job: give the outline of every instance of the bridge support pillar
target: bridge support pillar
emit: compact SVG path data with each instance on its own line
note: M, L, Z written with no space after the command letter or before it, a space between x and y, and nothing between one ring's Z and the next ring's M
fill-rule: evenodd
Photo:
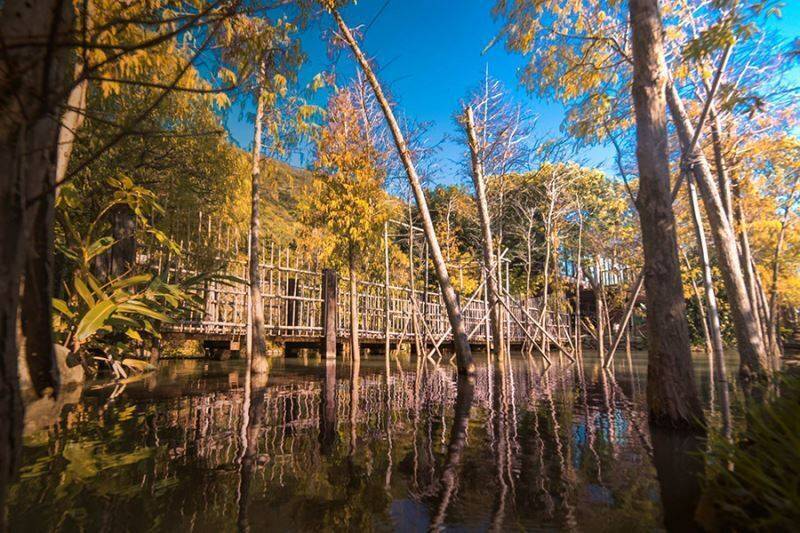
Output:
M331 269L324 269L322 276L322 313L323 337L321 351L322 349L322 358L336 360L337 331L337 275L335 271Z

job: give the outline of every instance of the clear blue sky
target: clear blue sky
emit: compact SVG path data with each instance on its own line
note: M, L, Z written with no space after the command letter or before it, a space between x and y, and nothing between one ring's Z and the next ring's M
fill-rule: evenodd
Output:
M497 44L484 56L481 52L497 33L499 25L491 15L492 0L364 0L345 9L342 14L351 27L371 24L361 45L368 56L377 60L380 80L389 88L398 106L396 110L417 121L432 123L428 138L434 143L457 133L452 117L466 93L482 79L487 64L491 75L504 83L509 93L531 113L539 116L538 131L557 133L563 119L563 109L559 104L543 101L520 87L516 73L524 61L520 56L507 53L502 44ZM328 68L330 63L322 37L323 26L329 27L331 22L327 16L308 27L303 36L304 48L310 58L301 73L301 82L307 82L315 73ZM440 169L435 181L451 183L461 180L459 163L463 148L452 142L444 142L437 157ZM773 19L773 23L785 39L800 38L800 0L789 0L782 20ZM231 135L243 147L250 146L253 126L234 112L227 123ZM582 154L592 163L610 172L614 170L611 158L611 150L606 147L596 147ZM352 75L355 69L348 50L343 50L334 66L342 82ZM300 163L296 156L292 162Z

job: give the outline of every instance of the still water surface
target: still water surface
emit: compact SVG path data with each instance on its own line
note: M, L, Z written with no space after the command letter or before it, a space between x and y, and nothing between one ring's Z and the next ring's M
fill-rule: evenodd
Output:
M38 401L27 409L21 478L10 490L7 513L11 531L198 531L273 530L277 531L370 530L424 531L428 529L477 530L569 529L587 531L635 531L682 527L692 508L696 488L689 475L699 444L650 434L645 409L646 356L634 353L630 359L621 354L613 372L602 371L594 355L587 354L584 365L554 365L545 369L540 362L515 355L508 364L487 366L484 360L473 383L459 381L452 366L417 365L414 359L393 367L388 388L382 358L366 359L356 366L341 361L333 365L313 359L276 359L268 377L245 384L242 362L164 361L159 372L124 386L91 382L62 395L57 402ZM716 417L703 356L696 363L698 383L711 417Z

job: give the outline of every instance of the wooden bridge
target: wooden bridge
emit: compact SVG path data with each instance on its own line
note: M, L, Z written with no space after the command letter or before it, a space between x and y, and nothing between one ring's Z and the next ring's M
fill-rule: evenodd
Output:
M260 267L262 298L267 340L289 347L321 347L331 335L339 345L350 338L349 309L350 299L348 278L339 276L332 269L312 270L293 263L290 251L270 247L272 252ZM359 339L364 345L383 346L387 335L391 344L413 341L415 318L418 325L418 333L426 346L439 345L447 347L452 339L447 313L438 290L423 290L358 280ZM228 262L224 272L226 279L206 282L197 292L200 308L188 308L176 322L162 325L162 333L168 337L201 340L210 348L239 350L247 334L249 296L246 284L227 281L227 277L246 279L247 261L235 260ZM505 293L503 314L508 341L512 346L521 346L529 337L542 336L534 322L543 323L536 299L525 303ZM473 295L461 295L463 315L470 342L477 346L485 346L487 341L488 319L486 300L482 283ZM572 320L569 314L549 311L545 325L548 334L560 342L571 343ZM196 274L178 264L165 265L158 273L170 283ZM332 313L331 323L326 327L325 318Z
M194 275L204 268L196 258L205 254L205 267L212 263L223 266L219 280L206 282L196 291L200 306L187 309L176 322L162 325L162 333L168 337L200 340L210 349L235 351L242 348L247 334L249 296L246 283L248 269L237 242L232 248L229 240L224 244L222 226L214 232L209 219L207 229L201 218L196 233L188 235L190 244L180 256L154 246L139 254L137 262L169 282L176 282ZM308 267L296 251L266 242L262 246L264 259L259 268L267 341L286 347L322 347L330 353L331 347L346 342L350 336L349 311L349 280L330 270ZM403 237L403 231L408 230L407 248L412 251L412 262L425 263L412 289L408 286L358 280L357 285L358 295L359 339L364 345L383 346L387 337L392 345L419 340L427 347L449 346L452 339L448 317L437 286L429 280L426 247L423 238L416 241L412 235L422 230L398 222L403 228L395 237ZM540 298L527 299L512 296L509 291L509 261L503 261L500 271L501 311L508 344L518 347L529 342L542 345L546 342L570 347L574 340L575 316L550 310L542 317ZM462 311L470 342L475 346L485 347L488 341L488 307L484 282L471 294L466 295L462 281L460 294ZM627 274L610 266L595 276L607 286L623 283ZM562 267L562 279L576 283L574 266L567 262ZM480 271L480 265L469 265L474 269L473 276ZM463 264L453 268L453 272L463 272ZM387 272L396 266L387 264ZM225 280L238 278L238 283Z

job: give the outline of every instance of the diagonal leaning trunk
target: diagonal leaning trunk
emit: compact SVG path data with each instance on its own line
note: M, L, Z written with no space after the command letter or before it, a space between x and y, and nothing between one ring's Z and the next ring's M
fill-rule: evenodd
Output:
M499 294L495 269L495 257L485 180L483 173L483 165L480 159L472 108L468 106L465 111L465 124L471 156L472 176L475 189L475 198L479 214L482 234L482 249L484 268L487 278L487 289L491 334L497 357L505 357L505 346L503 340L500 307L498 302Z
M693 178L687 175L687 187L689 191L690 207L700 254L703 284L708 310L706 325L713 354L715 379L720 386L725 386L726 378L724 355L724 347L721 334L721 329L715 290L713 284L711 268L705 232L700 212L696 189Z
M399 155L406 171L421 216L426 237L430 250L442 296L453 333L454 346L456 351L458 371L462 374L473 374L475 369L463 317L457 295L451 283L420 181L410 154L408 146L381 87L366 58L357 43L352 33L338 12L334 8L331 13L373 90L391 131Z
M730 305L740 358L740 376L745 379L761 379L767 376L768 370L766 351L757 319L743 275L743 271L735 236L718 188L712 175L707 161L702 151L696 148L692 152L683 154L684 160L689 162L691 172L698 186L708 217L710 229L715 243L728 299ZM675 128L683 150L687 150L691 145L695 133L674 83L670 81L667 85L667 100Z
M638 202L644 251L648 336L648 366L647 395L650 417L655 424L676 427L693 428L702 423L703 414L696 388L692 366L686 312L677 251L677 239L671 194L666 121L665 83L667 78L663 47L662 26L657 0L629 0L634 68L632 92L637 126L637 156L640 178Z

